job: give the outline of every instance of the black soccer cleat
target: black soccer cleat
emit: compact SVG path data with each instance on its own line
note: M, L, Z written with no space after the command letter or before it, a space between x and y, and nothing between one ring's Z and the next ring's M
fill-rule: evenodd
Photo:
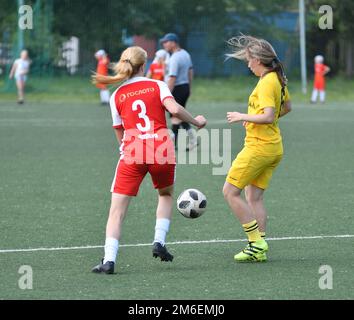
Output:
M114 272L114 267L115 263L111 261L107 261L107 262L103 264L103 258L101 262L101 263L93 268L92 271L94 273L98 273L113 274Z
M166 247L161 245L159 242L155 242L153 245L152 253L154 258L160 257L161 261L167 261L165 262L171 261L171 263L174 257L168 252Z

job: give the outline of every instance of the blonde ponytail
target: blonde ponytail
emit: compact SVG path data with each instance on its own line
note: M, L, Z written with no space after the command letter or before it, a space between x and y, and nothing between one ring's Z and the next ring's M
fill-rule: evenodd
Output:
M121 82L127 80L131 78L138 73L140 69L146 62L147 58L147 54L145 50L137 46L133 46L135 47L130 47L123 51L120 58L119 62L114 65L113 69L115 74L112 76L107 76L95 73L92 77L92 82L95 84L99 83L100 84L113 84Z

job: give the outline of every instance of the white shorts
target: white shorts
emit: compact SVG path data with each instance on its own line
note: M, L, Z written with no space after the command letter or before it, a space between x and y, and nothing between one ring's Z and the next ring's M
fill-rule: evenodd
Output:
M15 75L16 82L17 81L26 82L27 80L27 75Z

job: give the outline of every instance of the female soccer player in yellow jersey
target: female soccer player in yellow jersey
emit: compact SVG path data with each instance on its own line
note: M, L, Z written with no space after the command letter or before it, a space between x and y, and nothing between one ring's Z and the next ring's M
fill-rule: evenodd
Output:
M273 172L281 160L283 153L282 139L278 125L278 119L291 111L291 105L289 93L287 87L287 81L282 64L279 60L275 51L269 42L249 36L242 35L231 39L227 42L235 51L227 56L246 61L251 71L260 78L258 83L249 98L247 114L236 112L227 112L227 119L229 123L243 122L246 129L245 145L232 164L227 176L223 189L224 196L230 207L241 223L248 237L249 242L245 249L233 257L237 262L252 261L267 261L266 253L268 246L265 237L266 220L267 216L263 201L263 194L269 183ZM240 195L245 188L246 202Z

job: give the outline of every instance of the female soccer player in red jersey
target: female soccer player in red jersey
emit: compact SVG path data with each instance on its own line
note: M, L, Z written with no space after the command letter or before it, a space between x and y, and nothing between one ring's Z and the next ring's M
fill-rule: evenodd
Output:
M167 127L165 114L166 110L183 121L189 122L198 128L206 126L206 119L201 115L194 117L176 102L167 86L164 82L143 77L147 59L147 52L139 47L128 47L122 54L119 61L114 67L115 76L105 76L98 74L93 76L94 83L109 84L124 82L111 96L110 103L115 133L120 146L121 155L116 170L111 189L112 194L111 205L106 229L105 254L101 263L92 269L93 272L109 274L113 273L118 250L122 223L132 197L137 195L141 182L148 172L151 176L154 186L158 191L158 202L156 216L155 234L152 251L154 257L160 257L161 261L172 261L173 257L167 250L165 244L166 235L169 229L173 203L173 188L175 177L175 163L174 145L169 135Z
M97 68L96 73L102 75L107 76L108 74L108 67L110 62L108 57L105 51L101 49L102 50L98 50L95 54L95 58L97 59ZM110 100L110 94L108 89L106 85L101 83L96 83L96 87L101 90L100 91L100 96L101 104L104 105L108 105Z
M321 55L317 55L314 59L315 63L314 68L314 85L312 94L311 99L311 103L316 103L318 94L319 94L320 98L320 102L323 103L325 102L325 83L326 85L325 75L331 70L328 66L324 64L324 57Z
M148 71L146 75L147 78L164 81L166 73L166 61L168 58L168 52L163 49L161 49L156 52L155 57L151 65L150 66Z

